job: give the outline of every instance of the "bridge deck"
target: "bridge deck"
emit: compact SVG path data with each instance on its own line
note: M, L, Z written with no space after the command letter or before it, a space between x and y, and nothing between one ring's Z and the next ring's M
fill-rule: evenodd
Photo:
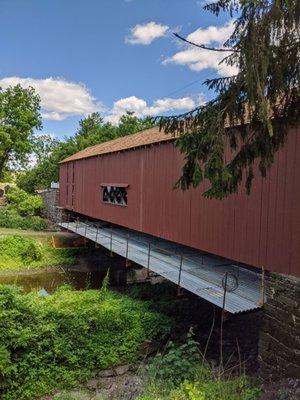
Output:
M214 256L177 244L158 238L143 234L124 228L118 228L100 227L91 222L78 221L76 222L65 222L58 224L62 227L76 233L93 241L117 254L122 256L160 275L199 296L218 306L223 307L225 279L227 279L227 286L224 309L231 313L235 313L252 310L260 307L262 298L261 293L261 274L234 264L230 261Z

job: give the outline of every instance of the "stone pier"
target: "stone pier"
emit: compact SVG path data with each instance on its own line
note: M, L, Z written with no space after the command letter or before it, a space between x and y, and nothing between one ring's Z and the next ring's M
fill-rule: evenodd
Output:
M267 279L267 301L263 309L262 329L260 334L259 349L260 374L264 379L275 382L277 379L290 378L295 378L300 379L300 279L294 277L270 273Z

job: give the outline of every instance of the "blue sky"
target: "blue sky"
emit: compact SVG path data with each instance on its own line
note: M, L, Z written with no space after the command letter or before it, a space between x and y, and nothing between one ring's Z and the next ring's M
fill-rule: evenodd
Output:
M42 98L43 133L51 133L58 137L73 135L78 125L78 120L93 111L98 111L109 121L115 124L126 109L134 111L139 115L175 114L192 108L211 96L201 82L208 77L228 75L233 72L228 66L218 67L220 53L209 53L189 47L173 39L172 32L175 31L199 43L221 45L232 30L232 25L227 15L217 17L202 10L200 1L191 0L0 0L0 44L1 48L0 71L0 85L4 88L11 84L20 83L24 86L33 85Z

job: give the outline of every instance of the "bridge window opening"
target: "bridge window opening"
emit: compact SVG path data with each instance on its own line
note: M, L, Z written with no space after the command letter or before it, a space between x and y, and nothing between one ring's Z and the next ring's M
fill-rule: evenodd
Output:
M106 185L108 186L103 186L103 194L102 199L104 203L119 205L126 206L127 204L127 191L126 187L114 186Z

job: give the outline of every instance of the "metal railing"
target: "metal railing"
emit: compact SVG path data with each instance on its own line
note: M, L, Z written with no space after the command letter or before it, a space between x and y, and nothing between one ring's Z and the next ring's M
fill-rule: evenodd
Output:
M114 251L114 244L123 250L127 267L130 259L130 247L134 250L146 255L146 260L147 278L150 278L151 260L164 261L162 255L158 256L155 252L156 250L169 257L168 266L178 270L177 290L178 294L181 286L182 274L183 270L194 276L204 280L210 284L224 289L224 279L226 275L226 289L227 285L228 274L235 275L227 271L222 274L216 270L214 272L221 277L218 281L210 279L207 273L204 273L202 267L205 263L205 257L210 258L206 253L200 253L201 261L199 262L185 255L159 246L152 243L121 232L117 228L115 231L111 225L110 228L99 222L95 223L90 221L83 221L78 218L73 218L73 222L70 221L70 215L68 215L67 222L67 229L70 230L70 223L75 224L75 232L79 233L83 229L85 237L94 241L96 246L99 244L99 238L103 238L108 239L110 255L112 256ZM213 267L222 267L231 266L233 270L237 269L237 282L240 275L240 267L227 262L227 263L211 265ZM133 247L133 243L144 245L147 251L140 247ZM190 264L185 270L185 261ZM242 297L247 298L244 292ZM234 290L238 289L239 282L237 286ZM110 233L106 232L109 228ZM124 238L123 242L120 238ZM199 256L195 253L197 257Z

